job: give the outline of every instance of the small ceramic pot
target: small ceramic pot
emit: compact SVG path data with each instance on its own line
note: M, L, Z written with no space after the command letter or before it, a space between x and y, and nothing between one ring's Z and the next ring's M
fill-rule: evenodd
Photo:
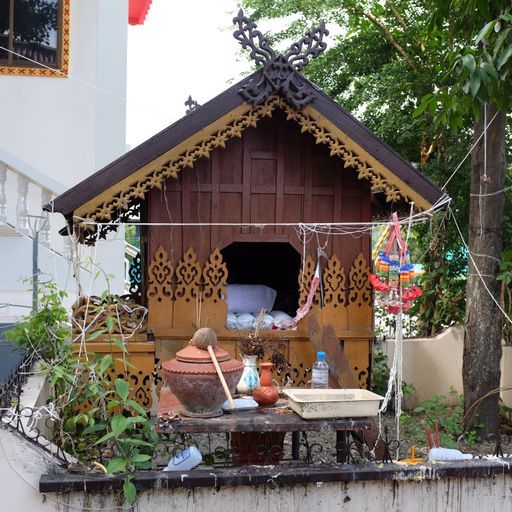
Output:
M256 364L258 355L242 355L243 362L244 366L243 372L240 380L237 385L237 392L244 394L252 394L253 390L257 388L260 384L260 380Z
M277 402L279 395L279 391L272 383L272 370L273 364L269 362L260 364L261 371L260 384L253 392L253 398L260 406L269 406L273 405Z

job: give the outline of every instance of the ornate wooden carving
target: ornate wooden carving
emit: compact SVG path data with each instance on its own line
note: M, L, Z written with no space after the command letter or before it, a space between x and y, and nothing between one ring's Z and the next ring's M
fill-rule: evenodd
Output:
M117 377L127 380L130 384L129 397L134 400L149 413L153 403L153 393L162 386L155 371L156 366L155 359L154 344L146 342L136 342L130 343L128 354L123 355L120 348L114 343L97 342L86 347L90 357L94 357L92 351L97 357L101 357L105 354L113 354L114 368L107 369L105 373L106 378L112 383ZM87 400L82 407L77 408L77 412L84 412L98 405ZM90 375L84 372L80 376L84 389L88 384ZM73 351L78 353L80 349L80 344L73 344ZM123 358L126 358L127 364L123 364Z
M182 259L177 266L176 271L176 275L177 281L176 286L175 297L181 299L186 303L195 302L200 293L201 279L201 267L197 260L196 254L193 248L191 246L185 253Z
M204 301L209 300L214 303L217 303L227 296L227 293L225 289L228 273L226 265L223 261L222 255L218 249L215 249L211 255L203 270L203 280L204 284L203 297Z
M329 260L323 272L323 302L324 308L323 312L324 322L330 324L336 329L347 329L346 290L346 278L344 270L338 257L334 254Z
M129 291L132 297L135 299L141 300L142 274L141 263L142 265L140 251L132 260L129 266L129 274L130 286Z
M223 261L222 255L218 249L215 249L210 256L203 270L203 282L204 282L201 324L206 325L214 329L221 329L225 324L227 316L227 305L225 301L227 298L226 286L228 274L226 265Z
M356 339L352 340L344 340L344 352L355 375L359 382L359 385L364 388L368 386L370 369L370 356L372 348L372 341L368 339Z
M177 280L174 307L174 327L183 327L190 328L192 333L192 327L197 323L198 307L201 297L201 289L202 271L201 266L198 261L194 250L191 246L185 253L176 268L176 276Z
M370 330L372 325L372 300L371 287L368 281L370 270L368 265L361 252L354 261L350 271L349 278L348 316L349 320L349 328L362 329L366 329Z
M361 252L354 261L350 271L349 280L349 302L355 304L360 307L371 302L371 287L368 279L370 270L368 265Z
M204 139L180 154L161 164L156 167L151 168L135 181L124 187L100 205L96 205L90 212L81 211L80 215L93 221L109 221L117 217L116 213L136 199L143 199L148 191L155 187L160 187L164 180L170 177L175 178L181 170L187 167L192 168L197 159L204 157L209 157L213 149L225 147L227 141L234 137L240 137L245 129L256 126L259 120L265 117L271 117L273 110L280 104L280 99L276 96L271 96L262 104L253 108L248 112L233 120L214 133L206 134ZM87 228L87 223L80 227Z
M331 306L336 309L346 305L345 285L346 281L345 273L340 261L336 255L333 255L329 260L327 265L323 273L323 285L324 305Z
M357 170L359 179L366 179L370 181L372 185L372 191L380 191L384 193L387 201L398 201L402 196L407 198L405 193L399 190L397 186L370 165L367 161L345 142L332 133L325 127L321 126L315 119L306 113L296 110L283 100L281 106L287 115L287 119L296 121L301 127L301 131L311 133L315 138L317 144L322 143L329 147L331 156L337 156L343 159L345 168L352 167Z
M154 299L159 302L161 302L165 299L171 300L173 296L172 281L173 267L168 257L167 251L160 245L157 250L154 257L149 266L148 271L148 289L147 293L148 299Z
M173 267L168 257L167 252L161 244L157 250L148 268L148 281L147 292L149 315L148 325L152 329L162 326L172 325L173 321L173 316L172 299L174 294L172 285L173 271Z
M262 65L261 77L253 79L239 90L239 94L247 101L253 104L259 104L274 92L279 92L296 108L301 108L312 101L314 97L314 93L310 85L299 72L308 63L310 58L314 58L324 51L327 45L322 39L329 34L322 20L318 28L313 29L298 41L293 44L286 54L276 54L272 47L269 39L256 29L257 25L249 18L245 16L241 8L233 21L239 28L232 34L240 43L244 49L248 48L252 49L250 55L255 61L257 65Z
M300 272L298 278L300 294L299 299L299 306L303 306L306 302L311 287L311 283L315 273L316 265L311 256L308 255L305 260L303 267ZM313 300L313 304L318 305L319 303L319 292L317 292Z

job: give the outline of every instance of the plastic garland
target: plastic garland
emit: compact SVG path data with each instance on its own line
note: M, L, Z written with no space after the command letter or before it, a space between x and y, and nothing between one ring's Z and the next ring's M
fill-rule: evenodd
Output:
M377 243L372 255L377 254L374 264L375 273L370 274L369 281L375 290L377 303L389 313L396 315L401 311L407 311L412 305L413 301L422 295L422 289L414 281L418 274L414 271L414 266L410 260L410 254L400 232L397 214L394 212L392 221ZM384 250L379 250L386 239L387 241Z

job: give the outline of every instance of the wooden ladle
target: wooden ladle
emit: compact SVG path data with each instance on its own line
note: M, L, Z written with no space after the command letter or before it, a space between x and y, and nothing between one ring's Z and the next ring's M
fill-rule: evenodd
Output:
M209 328L202 328L197 330L191 340L191 344L203 350L207 350L211 358L222 385L224 391L230 406L231 410L235 410L235 404L219 364L214 351L217 340L216 332Z

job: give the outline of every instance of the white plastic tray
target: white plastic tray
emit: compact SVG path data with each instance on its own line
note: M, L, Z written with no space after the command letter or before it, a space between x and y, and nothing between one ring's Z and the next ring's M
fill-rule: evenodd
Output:
M340 418L348 418L376 416L381 401L383 397L367 390L361 389L306 389L297 388L284 390L285 395L287 395L290 408L305 419Z

